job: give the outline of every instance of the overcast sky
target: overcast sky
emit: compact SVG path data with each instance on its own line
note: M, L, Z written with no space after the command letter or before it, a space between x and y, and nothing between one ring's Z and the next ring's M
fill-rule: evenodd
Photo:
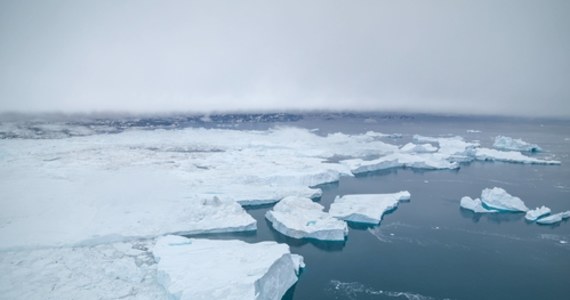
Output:
M315 109L329 109L570 116L570 1L524 0L461 1L329 1L110 1L0 0L0 111L44 112L134 111L139 112Z

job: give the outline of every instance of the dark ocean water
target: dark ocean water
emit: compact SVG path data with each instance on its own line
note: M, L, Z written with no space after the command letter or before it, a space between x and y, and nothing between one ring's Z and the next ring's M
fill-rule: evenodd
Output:
M570 209L570 122L566 121L423 117L419 118L377 118L375 122L357 117L336 117L332 118L305 118L287 125L318 129L319 135L332 132L361 133L372 130L388 133L401 133L403 138L386 141L403 145L414 134L433 136L459 135L469 140L479 140L483 146L491 146L495 136L504 135L539 144L545 151L538 157L552 157L563 162L561 166L548 166L479 162L463 165L459 170L421 172L405 169L374 173L354 178L344 177L338 183L321 186L324 193L319 202L328 209L335 196L347 194L386 193L408 190L412 196L411 201L401 203L397 209L386 216L379 226L365 227L352 224L346 243L331 243L287 238L271 228L263 216L271 206L249 208L248 212L258 220L257 233L208 236L212 238L236 238L251 242L273 240L289 244L293 253L304 255L306 266L297 283L286 295L287 299L568 299L570 292L570 222L566 221L554 226L543 226L526 222L523 214L512 213L488 215L479 215L460 209L459 202L462 196L479 197L483 188L497 186L522 199L530 209L544 204L556 212Z

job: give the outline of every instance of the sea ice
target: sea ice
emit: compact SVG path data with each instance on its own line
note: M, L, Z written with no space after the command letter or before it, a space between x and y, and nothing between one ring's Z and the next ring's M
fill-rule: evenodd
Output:
M276 230L283 234L297 239L306 238L335 241L343 241L348 232L347 226L345 222L334 218L329 214L323 211L324 207L308 198L290 196L283 199L274 206L272 210L268 211L265 216Z
M418 144L408 143L400 148L400 151L404 152L413 153L430 153L437 152L438 148L428 143L422 144Z
M517 197L513 196L509 194L502 188L495 187L491 189L487 188L482 191L481 198L482 203L488 207L492 209L503 210L501 211L525 212L529 210L521 199Z
M502 136L496 136L493 146L494 148L502 150L508 150L528 152L539 152L543 150L539 146L535 144L531 144L526 142L521 139L514 139L510 137Z
M525 219L529 221L535 221L551 213L551 209L545 206L541 206L543 207L537 207L536 209L527 211L526 216L525 214Z
M337 218L347 221L370 224L379 224L385 212L397 208L399 201L410 199L410 193L406 191L401 191L403 192L388 194L372 194L350 195L345 195L341 197L337 196L329 209L329 214L336 218Z
M549 225L558 223L567 218L570 218L570 211L564 211L566 212L562 212L555 214L550 215L536 220L536 223L545 225Z
M467 196L461 198L460 205L462 208L470 210L476 213L493 213L498 212L497 210L484 207L482 201L478 198L473 199Z
M443 157L430 154L419 154L397 153L389 154L374 160L367 161L358 159L356 160L342 161L352 167L352 174L358 174L395 168L406 167L417 169L437 170L438 169L456 169L460 166L456 163L450 162Z
M519 152L513 151L501 151L493 149L485 148L477 148L475 156L477 160L488 161L499 161L515 163L532 164L560 165L560 161L550 160L544 160L526 156Z
M157 263L158 280L173 297L180 300L192 299L281 299L285 292L298 280L299 270L303 266L302 257L291 253L287 245L273 242L263 242L252 244L236 240L222 240L190 239L179 236L166 236L158 239L152 251Z

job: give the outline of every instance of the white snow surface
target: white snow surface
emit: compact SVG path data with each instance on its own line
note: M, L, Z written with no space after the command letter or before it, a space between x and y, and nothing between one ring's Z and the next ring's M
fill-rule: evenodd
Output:
M271 222L273 227L282 234L298 239L305 238L333 241L343 241L348 232L348 227L344 221L333 218L330 214L323 211L324 207L308 198L290 196L283 199L274 206L272 210L267 211L266 218Z
M281 299L287 290L296 282L299 271L303 264L300 256L291 254L287 245L273 242L263 242L252 244L236 240L223 240L189 239L184 237L171 235L159 238L152 251L157 263L158 280L172 296L179 300L190 299Z
M559 223L565 219L570 218L570 211L565 211L559 213L553 214L536 220L536 223L546 225L550 225L554 224Z
M410 193L406 191L389 194L366 194L337 196L329 209L329 214L336 218L337 218L347 221L370 224L379 224L384 214L385 213L397 207L399 202L401 201L410 199Z
M418 144L408 143L400 148L400 151L411 153L431 153L435 152L439 149L428 143L422 144Z
M525 212L529 210L521 199L517 197L513 196L509 194L502 188L495 187L491 189L487 188L482 191L481 200L488 208L506 211L521 212Z
M482 201L478 198L473 199L467 196L463 197L462 197L460 201L460 205L462 208L470 210L476 213L493 213L498 212L497 210L484 207Z
M515 139L510 137L502 136L497 136L494 141L493 147L497 149L504 150L508 150L528 152L539 152L543 150L539 146L535 144L531 144L520 139Z
M532 210L527 211L526 216L525 214L525 219L529 221L536 221L536 220L545 216L551 213L551 209L545 206L540 206L542 207L538 207Z

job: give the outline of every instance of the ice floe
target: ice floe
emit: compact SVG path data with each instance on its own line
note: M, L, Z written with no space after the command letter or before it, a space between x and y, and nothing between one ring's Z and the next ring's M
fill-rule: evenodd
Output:
M519 152L513 151L501 151L493 149L485 148L477 148L475 156L477 160L486 161L498 161L516 163L533 164L558 165L562 163L560 161L550 160L544 160L526 156Z
M461 198L460 203L460 207L464 208L465 209L470 210L476 213L493 213L498 212L497 210L484 207L482 201L478 198L473 199L467 196Z
M431 153L435 152L439 149L428 143L422 144L418 144L408 143L400 148L400 151L404 152L419 153Z
M497 136L494 141L493 147L497 149L506 150L520 151L527 152L538 152L543 150L539 146L535 144L531 144L526 142L521 139L515 139L510 137L502 136Z
M273 209L268 211L265 216L271 222L273 227L282 234L298 239L305 238L333 241L343 241L348 232L348 228L345 222L334 218L328 213L324 212L324 207L308 198L290 196L283 199L274 206Z
M410 200L410 193L406 191L401 191L403 192L388 194L372 194L350 195L345 195L341 197L337 196L329 209L329 214L336 218L337 218L347 221L370 224L379 224L384 214L389 211L395 209L400 201L406 200Z
M482 191L481 198L482 203L491 209L495 209L503 211L524 212L529 210L521 199L517 197L513 196L508 193L502 188L495 187L491 189L487 188Z
M553 214L536 220L536 223L546 225L550 225L554 224L559 223L565 219L570 218L570 211L565 211L559 213Z
M302 257L290 253L288 245L271 242L263 242L252 244L236 240L222 240L190 239L179 236L166 236L158 239L152 251L157 263L158 281L164 286L167 291L178 299L281 299L287 290L297 281L300 269L303 265Z
M525 219L529 221L535 221L551 213L551 209L545 206L540 206L542 207L538 207L532 210L527 211L526 216L525 214Z

